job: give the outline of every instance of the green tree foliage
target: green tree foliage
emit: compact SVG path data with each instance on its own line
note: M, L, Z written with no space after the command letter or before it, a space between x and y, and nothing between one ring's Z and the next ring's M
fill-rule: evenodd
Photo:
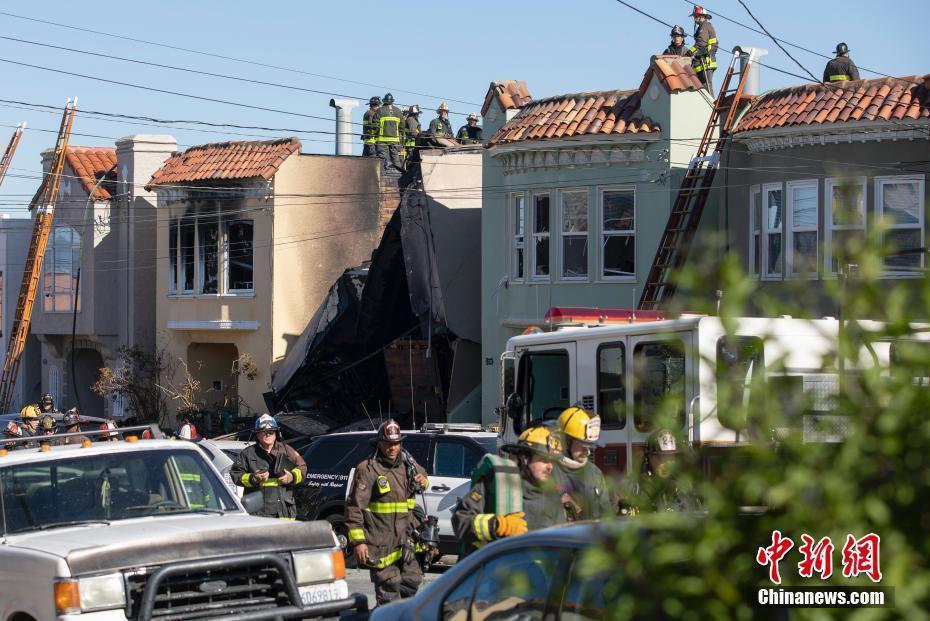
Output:
M887 258L879 256L880 229L860 247L844 250L856 263L846 263L839 278L796 282L789 296L784 288L767 295L764 284L746 276L733 256L687 269L680 277L680 297L689 309L720 315L729 333L734 330L734 316L804 316L812 304L811 289L823 287L842 324L836 350L823 358L820 371L840 385L830 399L830 416L814 417L812 401L824 395L788 400L776 379L785 373L784 360L765 360L765 372L754 374L749 385L753 397L747 400L745 375L718 386L718 410L729 425L739 425L753 442L714 464L709 478L699 451L689 450L679 458L675 484L692 491L701 499L702 513L656 512L655 497L642 485L628 485L629 502L642 511L624 528L612 529L609 540L589 553L584 564L594 574L607 576L605 590L612 618L737 619L930 619L930 358L930 341L918 342L930 328L930 296L930 279L921 271L911 279L881 278ZM868 577L847 578L842 575L842 548L848 535L880 535L881 586L894 588L894 608L770 610L756 606L758 588L772 586L767 569L755 561L758 548L770 545L775 529L795 542L780 564L783 586L876 586ZM799 577L801 535L832 538L834 572L829 580ZM658 408L668 427L683 431L666 408ZM717 301L697 293L715 288L724 292L717 311ZM879 362L891 350L891 363ZM877 318L881 323L860 322Z

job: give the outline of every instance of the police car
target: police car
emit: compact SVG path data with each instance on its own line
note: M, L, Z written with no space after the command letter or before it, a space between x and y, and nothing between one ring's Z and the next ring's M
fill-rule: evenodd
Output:
M430 484L425 492L417 497L417 502L427 514L439 517L441 554L457 554L458 546L451 525L451 516L458 499L469 491L471 472L484 454L497 452L497 435L495 431L477 424L440 424L428 423L418 431L404 431L403 447L426 469ZM295 493L300 519L325 519L331 522L343 548L347 546L347 534L344 527L345 503L350 477L358 463L373 455L375 431L330 434L318 437L301 453L308 467L308 488L299 488Z

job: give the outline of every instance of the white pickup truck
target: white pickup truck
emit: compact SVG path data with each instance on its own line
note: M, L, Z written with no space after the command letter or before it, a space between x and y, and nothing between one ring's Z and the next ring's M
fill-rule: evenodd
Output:
M246 509L256 502L248 496L241 502L232 494L218 472L192 443L164 439L137 440L144 428L128 428L122 441L36 447L26 443L0 445L0 621L200 619L248 620L301 619L335 616L350 610L364 617L368 599L348 593L343 556L328 521L296 522L249 516Z

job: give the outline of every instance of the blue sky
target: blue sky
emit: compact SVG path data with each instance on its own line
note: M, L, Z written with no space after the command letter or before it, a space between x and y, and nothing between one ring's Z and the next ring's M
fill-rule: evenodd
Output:
M491 79L523 79L537 98L568 92L638 87L650 55L667 46L669 30L613 0L473 0L468 3L412 0L390 3L377 0L270 2L165 0L100 5L50 0L42 3L4 2L0 11L113 34L294 69L301 73L243 63L0 15L0 35L164 64L364 98L391 90L398 101L431 110L444 99L457 114L477 111ZM0 58L190 94L297 113L290 115L190 99L0 62L3 81L0 99L61 106L69 96L78 96L80 109L171 119L183 119L329 132L334 128L327 95L257 85L100 58L0 39ZM757 17L777 37L826 54L842 39L859 66L896 76L930 73L926 44L930 3L924 1L820 2L744 0ZM39 183L40 152L54 144L54 133L60 116L0 104L0 139L4 146L15 124L25 120L29 126L0 192L0 212L20 216ZM294 131L218 130L213 133L144 125L130 120L111 122L78 116L74 129L73 145L113 145L113 138L135 133L171 133L183 146L250 137L231 133L291 136ZM722 18L755 25L737 0L713 0L709 5L723 50L738 45L757 45L771 50L765 64L799 74L804 72L768 39ZM690 5L682 0L625 0L666 22L681 24L691 33ZM304 152L333 152L332 135L301 133ZM763 89L799 84L803 80L763 67ZM826 59L789 47L788 51L815 75L821 74ZM456 129L465 116L452 115ZM862 70L862 78L879 77Z

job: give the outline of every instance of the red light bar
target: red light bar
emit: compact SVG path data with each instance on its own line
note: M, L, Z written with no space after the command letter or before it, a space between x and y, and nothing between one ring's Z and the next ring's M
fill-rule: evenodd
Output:
M609 324L650 322L668 319L669 315L664 311L657 311L626 309L604 309L585 307L551 307L544 316L544 321L549 324Z

